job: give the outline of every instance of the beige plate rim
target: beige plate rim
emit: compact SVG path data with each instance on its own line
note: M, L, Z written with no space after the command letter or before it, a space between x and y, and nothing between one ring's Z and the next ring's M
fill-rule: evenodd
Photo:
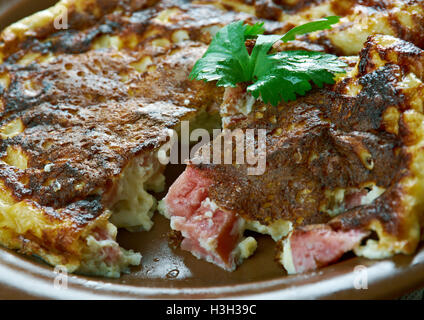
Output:
M0 249L0 292L4 290L12 290L30 298L53 299L178 299L290 299L304 300L309 299L384 299L395 298L424 286L424 246L413 256L397 256L390 259L375 261L358 258L351 259L315 272L301 275L285 276L276 279L245 284L213 287L181 288L136 286L132 285L111 283L106 279L69 275L67 289L54 284L58 276L51 268L31 259L23 257L7 249ZM367 272L366 289L355 289L355 284L364 284L363 280L358 280L362 269L357 272L351 272L358 266L366 267ZM8 298L14 299L13 295Z

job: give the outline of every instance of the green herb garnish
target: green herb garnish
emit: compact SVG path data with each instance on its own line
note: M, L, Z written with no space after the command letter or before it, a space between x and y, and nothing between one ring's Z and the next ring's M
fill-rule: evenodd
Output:
M270 103L274 106L278 105L282 100L286 101L295 100L298 95L305 95L307 91L312 90L311 81L321 88L325 84L333 84L335 73L344 73L346 64L340 60L334 55L318 52L300 50L279 52L270 54L271 47L279 40L286 42L294 40L296 35L300 35L319 30L331 29L331 25L339 22L339 17L333 16L314 21L294 28L284 35L264 35L263 22L250 26L240 21L232 23L221 29L215 36L203 57L197 61L190 75L191 80L217 81L217 86L234 87L239 83L248 83L247 91L251 92L255 98L261 97L265 103ZM251 54L247 50L245 41L250 38L257 38Z
M259 35L265 33L264 22L261 23L257 23L253 25L244 25L245 29L244 31L244 35L246 39L252 38L256 38Z

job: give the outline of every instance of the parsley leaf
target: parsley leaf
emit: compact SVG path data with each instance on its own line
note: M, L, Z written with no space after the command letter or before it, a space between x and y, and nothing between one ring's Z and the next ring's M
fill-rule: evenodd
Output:
M298 26L293 28L284 35L281 39L284 42L295 40L296 35L301 35L312 32L320 30L331 29L331 25L334 24L338 23L340 19L340 17L336 16L329 16L331 17L327 17Z
M250 67L250 57L245 44L245 28L242 20L231 24L219 30L213 39L209 47L203 57L197 61L190 75L191 80L217 81L217 86L234 87L241 82L247 82L251 80Z
M256 81L246 89L257 99L260 95L265 103L270 103L275 106L279 104L282 100L287 101L296 100L296 95L305 95L307 91L312 89L310 81L314 82L319 87L323 87L324 84L334 84L334 73L344 73L344 68L345 64L342 61L338 60L336 56L319 52L297 51L289 51L267 56L266 60L272 68L256 73Z
M245 25L245 29L244 34L246 39L250 38L254 38L259 35L265 33L264 22L261 23L256 23L253 25Z
M303 51L289 51L270 54L271 48L279 40L286 42L295 39L295 36L319 30L330 29L331 25L339 21L339 17L326 17L294 28L284 35L263 35L265 30L263 22L252 25L244 25L242 21L232 23L223 28L217 33L203 57L197 61L190 75L190 80L217 81L217 86L234 87L239 83L249 83L247 89L256 98L261 97L265 103L270 103L275 106L282 101L296 100L297 95L305 95L312 87L310 82L314 82L317 86L321 87L325 84L334 84L334 74L343 72L346 65L335 56L319 52ZM250 38L256 38L256 42L250 55L244 41Z

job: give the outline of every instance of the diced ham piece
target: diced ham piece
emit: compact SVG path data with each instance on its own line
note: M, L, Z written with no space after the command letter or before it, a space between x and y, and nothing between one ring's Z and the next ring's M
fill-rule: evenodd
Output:
M341 231L335 231L330 227L326 225L315 225L296 229L283 241L283 250L280 254L280 260L283 265L289 274L301 273L314 270L321 267L326 266L339 260L343 254L353 249L361 243L362 239L369 235L368 231L357 230Z
M112 241L110 244L105 246L101 248L102 253L104 256L104 262L111 265L117 263L122 256L122 254L121 250L119 246L115 241L115 240L110 234L107 229L103 229L103 228L98 227L93 230L93 233L96 240L101 242L104 241Z
M355 207L362 205L363 198L366 197L367 193L367 191L365 190L361 190L356 192L345 195L344 202L345 200L345 204L344 206L345 210L348 210Z
M236 214L221 209L213 202L208 197L210 188L212 181L202 176L200 172L194 168L189 166L186 170L176 181L171 187L165 199L166 213L171 220L171 227L173 230L180 231L184 239L181 244L181 248L190 252L197 257L213 263L229 271L233 271L236 267L238 262L237 251L237 247L243 237L244 227L244 220Z

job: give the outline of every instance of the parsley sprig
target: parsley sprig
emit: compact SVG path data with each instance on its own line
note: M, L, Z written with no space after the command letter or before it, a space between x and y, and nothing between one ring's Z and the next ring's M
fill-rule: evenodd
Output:
M330 29L332 25L339 21L339 17L332 16L301 25L292 29L284 35L263 35L265 30L262 22L254 25L247 25L240 21L229 24L220 30L215 36L203 57L197 61L190 75L190 80L216 81L217 86L234 87L240 83L248 83L247 90L256 98L260 97L266 103L271 103L274 107L282 101L296 100L297 95L304 95L312 88L311 81L321 88L325 84L333 84L335 74L344 72L345 63L341 61L334 55L319 52L299 50L270 53L272 46L279 40L285 42L294 40L296 36L319 30ZM246 40L256 38L256 42L250 55L245 44Z

